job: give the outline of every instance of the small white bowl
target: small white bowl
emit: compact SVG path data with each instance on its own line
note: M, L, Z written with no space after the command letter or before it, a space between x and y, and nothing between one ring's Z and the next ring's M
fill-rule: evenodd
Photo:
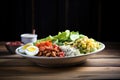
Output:
M25 43L24 44L28 43L32 43L37 41L37 34L36 34L24 33L26 34L21 34L21 42Z

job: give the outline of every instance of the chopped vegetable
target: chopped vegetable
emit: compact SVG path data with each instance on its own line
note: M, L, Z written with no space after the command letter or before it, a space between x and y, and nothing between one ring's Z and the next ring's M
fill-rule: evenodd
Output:
M42 41L36 44L36 45L39 49L39 51L37 55L37 56L41 56L52 57L64 57L64 52L60 49L58 45L54 44L50 41Z
M44 38L40 39L39 39L33 44L39 48L39 52L38 52L37 56L41 56L54 57L59 57L72 56L76 56L85 54L96 51L97 50L101 48L101 47L100 43L95 40L95 39L87 37L86 35L81 34L80 35L78 31L74 31L66 30L62 32L58 32L58 34L53 36L51 35L48 36Z

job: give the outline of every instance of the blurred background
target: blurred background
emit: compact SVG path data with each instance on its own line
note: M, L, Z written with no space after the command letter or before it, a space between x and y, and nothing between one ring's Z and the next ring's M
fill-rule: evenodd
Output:
M0 5L0 17L1 21L0 37L0 41L11 41L20 40L20 35L24 33L32 33L32 29L35 28L36 30L36 34L38 34L38 39L41 38L43 38L49 35L54 35L58 33L60 31L64 31L67 29L75 31L79 31L79 33L86 35L102 42L119 42L120 40L119 36L120 32L118 28L119 28L120 24L120 9L119 0L1 0Z

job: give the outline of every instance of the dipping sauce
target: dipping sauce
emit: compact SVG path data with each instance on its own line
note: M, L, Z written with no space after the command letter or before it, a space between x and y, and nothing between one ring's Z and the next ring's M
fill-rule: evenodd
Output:
M21 42L25 43L24 44L28 43L32 43L37 41L37 34L36 34L24 33L26 34L21 34Z

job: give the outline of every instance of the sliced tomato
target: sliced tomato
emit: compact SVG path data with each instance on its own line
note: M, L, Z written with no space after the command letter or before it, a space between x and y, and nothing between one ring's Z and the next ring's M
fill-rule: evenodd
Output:
M59 57L64 57L64 55L65 57L64 52L59 52Z

